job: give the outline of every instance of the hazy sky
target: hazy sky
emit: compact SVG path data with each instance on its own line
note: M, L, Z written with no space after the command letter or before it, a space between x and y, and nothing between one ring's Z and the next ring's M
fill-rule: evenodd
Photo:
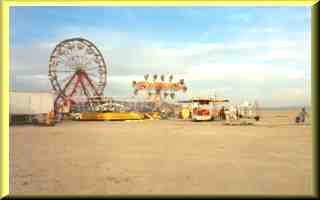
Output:
M309 104L311 93L310 75L311 67L311 11L310 7L10 7L10 90L39 91L49 91L51 87L47 76L48 70L48 59L56 44L65 39L75 37L83 37L95 43L102 52L105 59L109 65L107 69L107 85L104 95L120 97L127 97L132 95L133 91L131 84L132 80L143 80L143 75L147 73L154 74L174 74L177 80L183 76L189 89L187 93L177 96L184 99L193 96L204 96L212 95L215 91L218 96L230 98L235 103L247 99L252 100L256 99L264 106L297 106Z

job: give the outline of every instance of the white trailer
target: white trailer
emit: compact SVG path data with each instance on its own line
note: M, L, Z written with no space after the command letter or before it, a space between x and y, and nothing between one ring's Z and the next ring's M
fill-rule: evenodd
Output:
M10 125L16 122L25 123L31 122L36 123L44 123L52 126L53 121L54 101L54 97L52 93L44 92L10 92L9 105L10 121Z
M239 113L238 113L240 118L245 118L252 119L252 118L258 121L260 120L259 111L258 113L259 107L258 108L258 103L256 100L254 103L250 103L247 101L246 101L239 105L237 105L237 109Z

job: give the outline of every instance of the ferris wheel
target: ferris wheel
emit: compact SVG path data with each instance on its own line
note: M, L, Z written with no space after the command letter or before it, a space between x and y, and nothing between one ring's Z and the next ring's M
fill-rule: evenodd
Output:
M50 57L49 64L49 69L48 76L54 92L57 95L56 102L67 99L74 103L86 102L90 97L97 96L101 96L106 85L107 66L101 53L97 47L91 42L82 38L72 38L63 41L56 45Z

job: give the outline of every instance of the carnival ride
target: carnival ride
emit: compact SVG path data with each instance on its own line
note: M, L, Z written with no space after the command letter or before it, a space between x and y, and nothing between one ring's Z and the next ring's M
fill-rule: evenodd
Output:
M134 102L114 100L112 97L107 97L103 96L103 92L107 84L107 66L102 54L96 46L91 42L83 38L72 38L64 40L56 45L50 56L49 63L48 77L55 95L54 106L54 113L55 117L65 113L70 114L72 113L75 119L84 120L104 120L149 119L165 119L179 116L183 119L191 119L195 121L213 120L219 118L221 112L218 112L215 105L230 101L225 99L207 98L196 98L185 101L178 101L178 106L174 100L177 92L187 92L187 87L183 78L174 83L173 75L167 76L154 74L152 77L148 74L145 75L143 81L132 81L133 92L135 97L140 93L144 93L144 102ZM239 118L253 118L259 121L259 116L251 111L257 111L257 103L255 106L243 104L237 107ZM180 103L189 104L189 106L183 107ZM229 112L230 108L225 110Z
M144 93L144 98L146 102L151 102L153 105L153 111L160 112L162 118L164 119L169 117L173 117L176 109L174 104L169 102L168 103L169 99L174 100L177 92L187 92L187 87L185 83L184 79L180 79L177 83L172 80L174 79L173 74L169 76L167 82L165 75L157 76L159 75L155 74L150 78L149 73L144 76L145 81L133 81L132 84L134 91L134 95L136 96L140 93Z
M149 81L149 74L144 75L145 80L143 81L134 81L133 80L132 85L134 89L134 95L137 95L140 91L144 91L147 92L146 99L146 100L156 102L160 102L170 96L172 100L176 97L176 92L181 91L186 92L187 88L185 84L184 79L180 79L179 82L173 82L173 75L170 75L168 81L165 81L165 75L161 75L160 77L160 81L157 81L158 77L159 77L157 74L153 75L153 80Z
M93 96L101 96L106 85L107 69L106 63L99 49L91 42L83 38L70 38L72 39L67 39L61 42L56 46L51 54L49 61L49 67L48 76L53 90L56 95L54 103L54 109L56 113L61 112L61 108L70 107L70 105L89 102L89 98ZM65 112L69 112L67 108Z

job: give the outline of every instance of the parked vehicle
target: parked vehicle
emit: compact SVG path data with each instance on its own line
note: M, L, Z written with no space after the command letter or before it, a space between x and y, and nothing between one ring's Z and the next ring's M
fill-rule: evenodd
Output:
M191 103L191 108L190 112L192 121L208 121L213 120L219 117L219 112L217 108L216 107L217 104L225 102L227 102L230 100L222 99L204 98L193 98L192 100L182 101L178 101L181 103Z
M258 103L255 101L254 103L250 103L246 101L241 104L237 106L238 114L239 118L256 119L254 120L258 121L260 120L259 109Z

